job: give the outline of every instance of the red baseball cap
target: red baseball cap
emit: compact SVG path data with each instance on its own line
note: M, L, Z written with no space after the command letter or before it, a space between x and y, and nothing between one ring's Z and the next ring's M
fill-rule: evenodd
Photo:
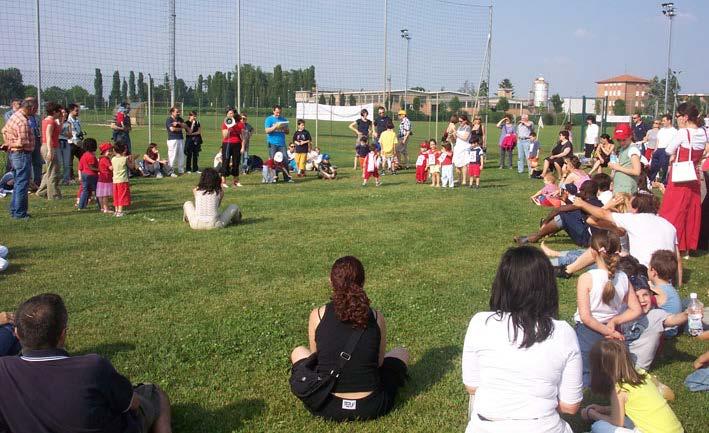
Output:
M616 126L613 137L616 140L624 140L630 138L632 135L632 129L628 123L621 123Z
M106 142L103 142L99 147L100 152L103 153L108 150L112 148L112 146L110 143Z

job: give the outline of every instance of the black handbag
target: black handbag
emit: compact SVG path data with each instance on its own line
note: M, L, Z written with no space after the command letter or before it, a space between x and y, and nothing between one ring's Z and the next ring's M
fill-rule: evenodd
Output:
M319 410L327 401L345 364L350 358L364 330L362 329L353 332L340 355L337 368L327 372L318 372L316 369L318 362L318 356L317 352L312 354L307 358L295 364L291 369L291 376L289 380L292 393L302 401L310 410L315 411Z

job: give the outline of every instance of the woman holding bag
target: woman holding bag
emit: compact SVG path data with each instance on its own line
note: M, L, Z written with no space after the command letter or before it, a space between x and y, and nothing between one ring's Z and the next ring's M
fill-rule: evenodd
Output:
M304 375L310 367L320 375L331 380L329 372L340 371L328 396L316 407L309 406L307 398L302 398L307 408L313 415L334 421L363 420L374 419L384 415L391 410L399 387L403 385L407 374L408 352L402 348L395 348L386 354L386 327L384 318L380 312L370 307L370 302L364 290L365 275L362 263L352 255L337 259L331 268L330 283L332 290L331 302L311 311L308 325L309 348L301 346L295 348L291 354L292 376Z
M671 166L668 177L668 182L664 195L659 215L673 224L677 231L678 249L684 253L684 259L689 259L689 252L697 249L701 222L701 200L700 183L698 174L698 165L703 155L709 152L709 140L697 107L693 104L683 103L677 107L676 117L679 129L671 143L666 147L665 151L670 157Z

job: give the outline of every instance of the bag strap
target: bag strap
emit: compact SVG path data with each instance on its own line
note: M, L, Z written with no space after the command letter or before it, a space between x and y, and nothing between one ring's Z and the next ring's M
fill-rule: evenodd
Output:
M346 363L351 359L351 355L359 341L365 330L366 329L356 329L350 336L342 352L340 353L338 361L338 375Z

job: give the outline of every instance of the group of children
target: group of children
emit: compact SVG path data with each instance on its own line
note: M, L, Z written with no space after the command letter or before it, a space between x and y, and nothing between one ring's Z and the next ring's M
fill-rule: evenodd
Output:
M454 179L453 149L450 143L444 142L440 149L435 139L420 143L420 150L416 162L416 183L424 184L431 180L430 187L446 187L453 188L456 182L465 187L466 177L470 188L479 188L481 173L484 167L485 155L479 139L474 139L467 153L465 166L456 168L461 169L458 180ZM363 186L366 186L370 178L374 177L378 187L381 183L381 176L388 169L392 174L396 174L396 164L395 157L384 153L376 146L370 147L367 136L365 136L360 138L355 150L359 164L362 170Z
M119 141L114 144L105 142L98 146L96 140L92 138L86 138L83 143L84 152L79 160L78 169L81 180L81 185L78 191L76 206L79 210L85 209L92 196L95 195L100 211L107 214L112 214L117 217L123 217L125 208L131 204L129 177L129 170L136 168L124 142ZM109 201L112 196L114 209L110 210ZM100 153L100 158L96 158L97 147Z

